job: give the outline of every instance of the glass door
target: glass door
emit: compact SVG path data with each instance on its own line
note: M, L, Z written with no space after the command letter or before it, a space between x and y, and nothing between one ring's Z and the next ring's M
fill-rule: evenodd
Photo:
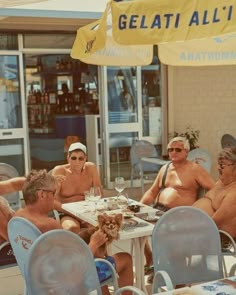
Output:
M0 162L9 164L15 167L19 174L19 175L23 175L27 172L29 167L28 150L28 137L26 127L26 118L24 94L23 64L22 54L17 51L0 51Z
M101 117L103 131L103 137L102 141L104 186L113 189L115 177L120 176L124 177L128 186L130 185L131 173L130 148L135 141L143 139L149 141L155 145L161 156L162 138L162 106L163 102L161 98L160 87L160 66L156 64L145 67L105 67L101 68L101 78L102 84L100 85L101 105L102 112ZM137 185L140 185L140 181L137 181Z

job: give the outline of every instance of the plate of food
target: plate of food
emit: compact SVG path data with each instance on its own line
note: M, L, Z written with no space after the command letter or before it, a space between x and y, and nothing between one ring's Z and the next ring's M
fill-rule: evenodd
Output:
M132 212L123 212L123 216L125 219L129 219L133 217L134 217L134 213Z
M156 222L159 218L156 216L144 216L142 219L148 222Z

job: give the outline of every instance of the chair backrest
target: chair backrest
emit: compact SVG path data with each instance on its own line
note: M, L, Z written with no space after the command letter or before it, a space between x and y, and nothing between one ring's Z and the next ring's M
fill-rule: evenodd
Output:
M209 153L206 149L198 148L191 150L188 155L187 159L191 161L193 161L197 163L207 170L210 174L211 169L212 161L211 157Z
M152 243L154 267L154 271L166 271L169 275L174 285L203 282L215 280L223 277L223 269L220 239L219 232L216 225L210 217L200 209L189 206L180 206L172 209L164 213L155 225L152 234Z
M27 262L28 257L30 248L36 239L42 234L40 230L33 224L29 221L24 218L15 216L17 217L15 217L11 218L8 224L8 234L9 240L16 258L17 263L20 269L22 275L25 277L25 266Z
M29 259L26 268L27 285L28 295L43 295L52 294L63 295L67 294L74 295L81 295L88 294L95 290L97 295L101 295L101 290L95 265L93 256L87 244L77 235L71 232L64 230L52 230L41 235L34 243L29 252Z
M0 163L0 181L10 179L14 177L18 177L19 175L18 170L17 172L16 168L11 165L4 163ZM14 192L4 195L10 206L13 210L16 210L20 208L21 206L21 196L20 192Z
M157 150L153 144L148 141L144 140L137 140L131 147L130 152L130 156L131 164L134 170L138 172L140 171L141 159L143 157L151 157L156 158L159 156ZM158 171L158 168L156 164L148 163L142 163L142 167L143 171Z

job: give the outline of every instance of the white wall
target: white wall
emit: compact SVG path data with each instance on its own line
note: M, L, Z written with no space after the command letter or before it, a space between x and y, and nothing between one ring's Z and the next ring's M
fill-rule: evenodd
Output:
M200 130L200 136L199 143L200 147L205 148L209 151L212 156L213 162L211 175L216 179L218 178L218 173L216 168L218 152L221 150L221 138L223 134L228 133L236 137L236 66L213 66L211 67L168 67L168 86L169 106L168 110L169 114L169 132L175 131L184 132L189 125L195 129Z

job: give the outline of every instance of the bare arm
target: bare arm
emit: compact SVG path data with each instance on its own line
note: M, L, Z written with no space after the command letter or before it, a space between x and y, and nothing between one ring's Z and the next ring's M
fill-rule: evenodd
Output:
M160 190L160 183L162 179L164 171L165 171L166 167L166 165L160 169L160 170L154 182L151 187L147 190L141 199L140 202L145 204L147 205L151 205L154 201Z
M198 164L194 163L194 167L196 178L197 181L200 186L206 190L209 190L213 188L215 184L215 182L211 176L203 167Z
M225 224L225 221L231 220L232 223L235 216L236 209L235 196L235 191L231 190L230 192L226 193L226 195L222 201L219 207L215 212L212 217L216 224L219 229L224 228ZM233 226L235 226L234 223Z
M103 244L107 242L108 239L105 233L104 234L101 230L97 230L91 237L90 240L89 247L93 254L94 255L99 247L103 245Z
M17 177L2 181L0 183L0 194L2 195L10 193L15 191L19 191L22 190L23 185L25 181L25 177Z

